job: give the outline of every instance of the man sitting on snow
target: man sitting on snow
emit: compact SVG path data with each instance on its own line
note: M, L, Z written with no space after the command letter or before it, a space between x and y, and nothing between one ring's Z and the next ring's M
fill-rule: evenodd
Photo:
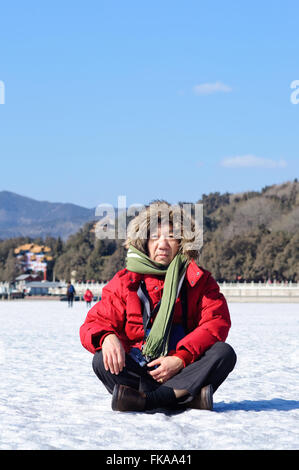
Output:
M213 394L234 368L236 361L236 355L232 347L225 342L231 325L229 312L225 298L220 292L218 285L209 272L197 265L199 250L190 250L190 240L185 237L169 203L158 201L151 204L132 220L128 228L126 269L119 271L103 289L101 301L93 306L80 329L80 336L83 346L94 354L93 361L94 372L112 395L112 409L119 411L142 411L161 408L181 407L213 410ZM169 213L169 219L166 225L161 218L161 211L167 206ZM154 233L150 220L152 216L158 221ZM180 224L186 215L181 207ZM174 237L179 232L180 238Z

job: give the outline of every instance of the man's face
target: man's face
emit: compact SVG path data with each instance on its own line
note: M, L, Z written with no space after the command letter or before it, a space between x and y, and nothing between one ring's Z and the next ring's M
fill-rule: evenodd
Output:
M166 227L162 228L159 226L157 231L151 234L151 237L148 241L148 253L150 258L154 261L167 266L171 262L178 252L179 248L179 240L173 237L172 227Z

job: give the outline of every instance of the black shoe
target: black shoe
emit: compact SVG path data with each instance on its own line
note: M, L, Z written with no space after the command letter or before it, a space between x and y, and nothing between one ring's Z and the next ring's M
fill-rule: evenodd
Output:
M188 408L196 409L209 410L213 410L213 389L211 385L206 385L208 386L203 387L198 395L190 402L186 404L187 409Z
M122 412L131 411L144 411L146 402L145 395L141 392L130 387L123 385L116 384L113 389L112 402L112 409L115 411L124 411Z

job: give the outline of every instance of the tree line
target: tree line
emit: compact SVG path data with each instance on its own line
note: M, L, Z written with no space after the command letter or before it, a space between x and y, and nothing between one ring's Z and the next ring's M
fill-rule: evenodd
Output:
M231 281L242 280L259 282L269 280L299 282L298 272L299 264L299 232L293 233L282 231L273 233L261 226L245 235L237 235L227 240L223 240L220 236L208 231L204 232L204 242L199 263L203 267L212 273L215 278L220 281ZM110 279L120 269L125 268L126 251L121 240L98 240L92 230L93 224L88 222L84 227L66 241L51 237L30 239L29 237L20 237L0 241L0 281L7 281L12 282L18 275L23 273L14 254L14 249L21 244L28 243L45 244L51 248L52 261L48 261L47 280L67 280L71 278L74 270L76 280L86 280L105 281Z
M202 196L201 202L204 208L204 242L199 262L201 266L211 272L218 281L230 281L243 280L257 282L271 280L299 282L299 234L298 225L299 205L299 184L295 179L294 183L288 183L283 187L266 187L260 192L250 192L239 195L223 194L217 192ZM47 280L70 280L74 271L76 280L108 281L120 269L125 267L126 250L123 246L123 240L96 239L93 222L88 222L77 232L64 241L59 237L34 238L24 237L13 238L0 241L0 281L12 281L22 272L13 250L21 244L32 243L50 246L52 259L48 262L47 273Z

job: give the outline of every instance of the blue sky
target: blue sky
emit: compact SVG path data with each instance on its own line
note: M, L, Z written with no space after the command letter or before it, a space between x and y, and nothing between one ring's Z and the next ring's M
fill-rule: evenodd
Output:
M202 195L215 191L232 193L255 190L299 177L299 104L291 103L291 83L299 78L298 2L292 1L168 1L48 1L3 1L0 6L0 94L5 91L5 103L0 105L0 126L1 190L8 190L40 200L73 203L92 208L101 203L117 204L118 195L126 195L127 204L146 203L155 198L163 198L172 203L180 201L196 202Z

